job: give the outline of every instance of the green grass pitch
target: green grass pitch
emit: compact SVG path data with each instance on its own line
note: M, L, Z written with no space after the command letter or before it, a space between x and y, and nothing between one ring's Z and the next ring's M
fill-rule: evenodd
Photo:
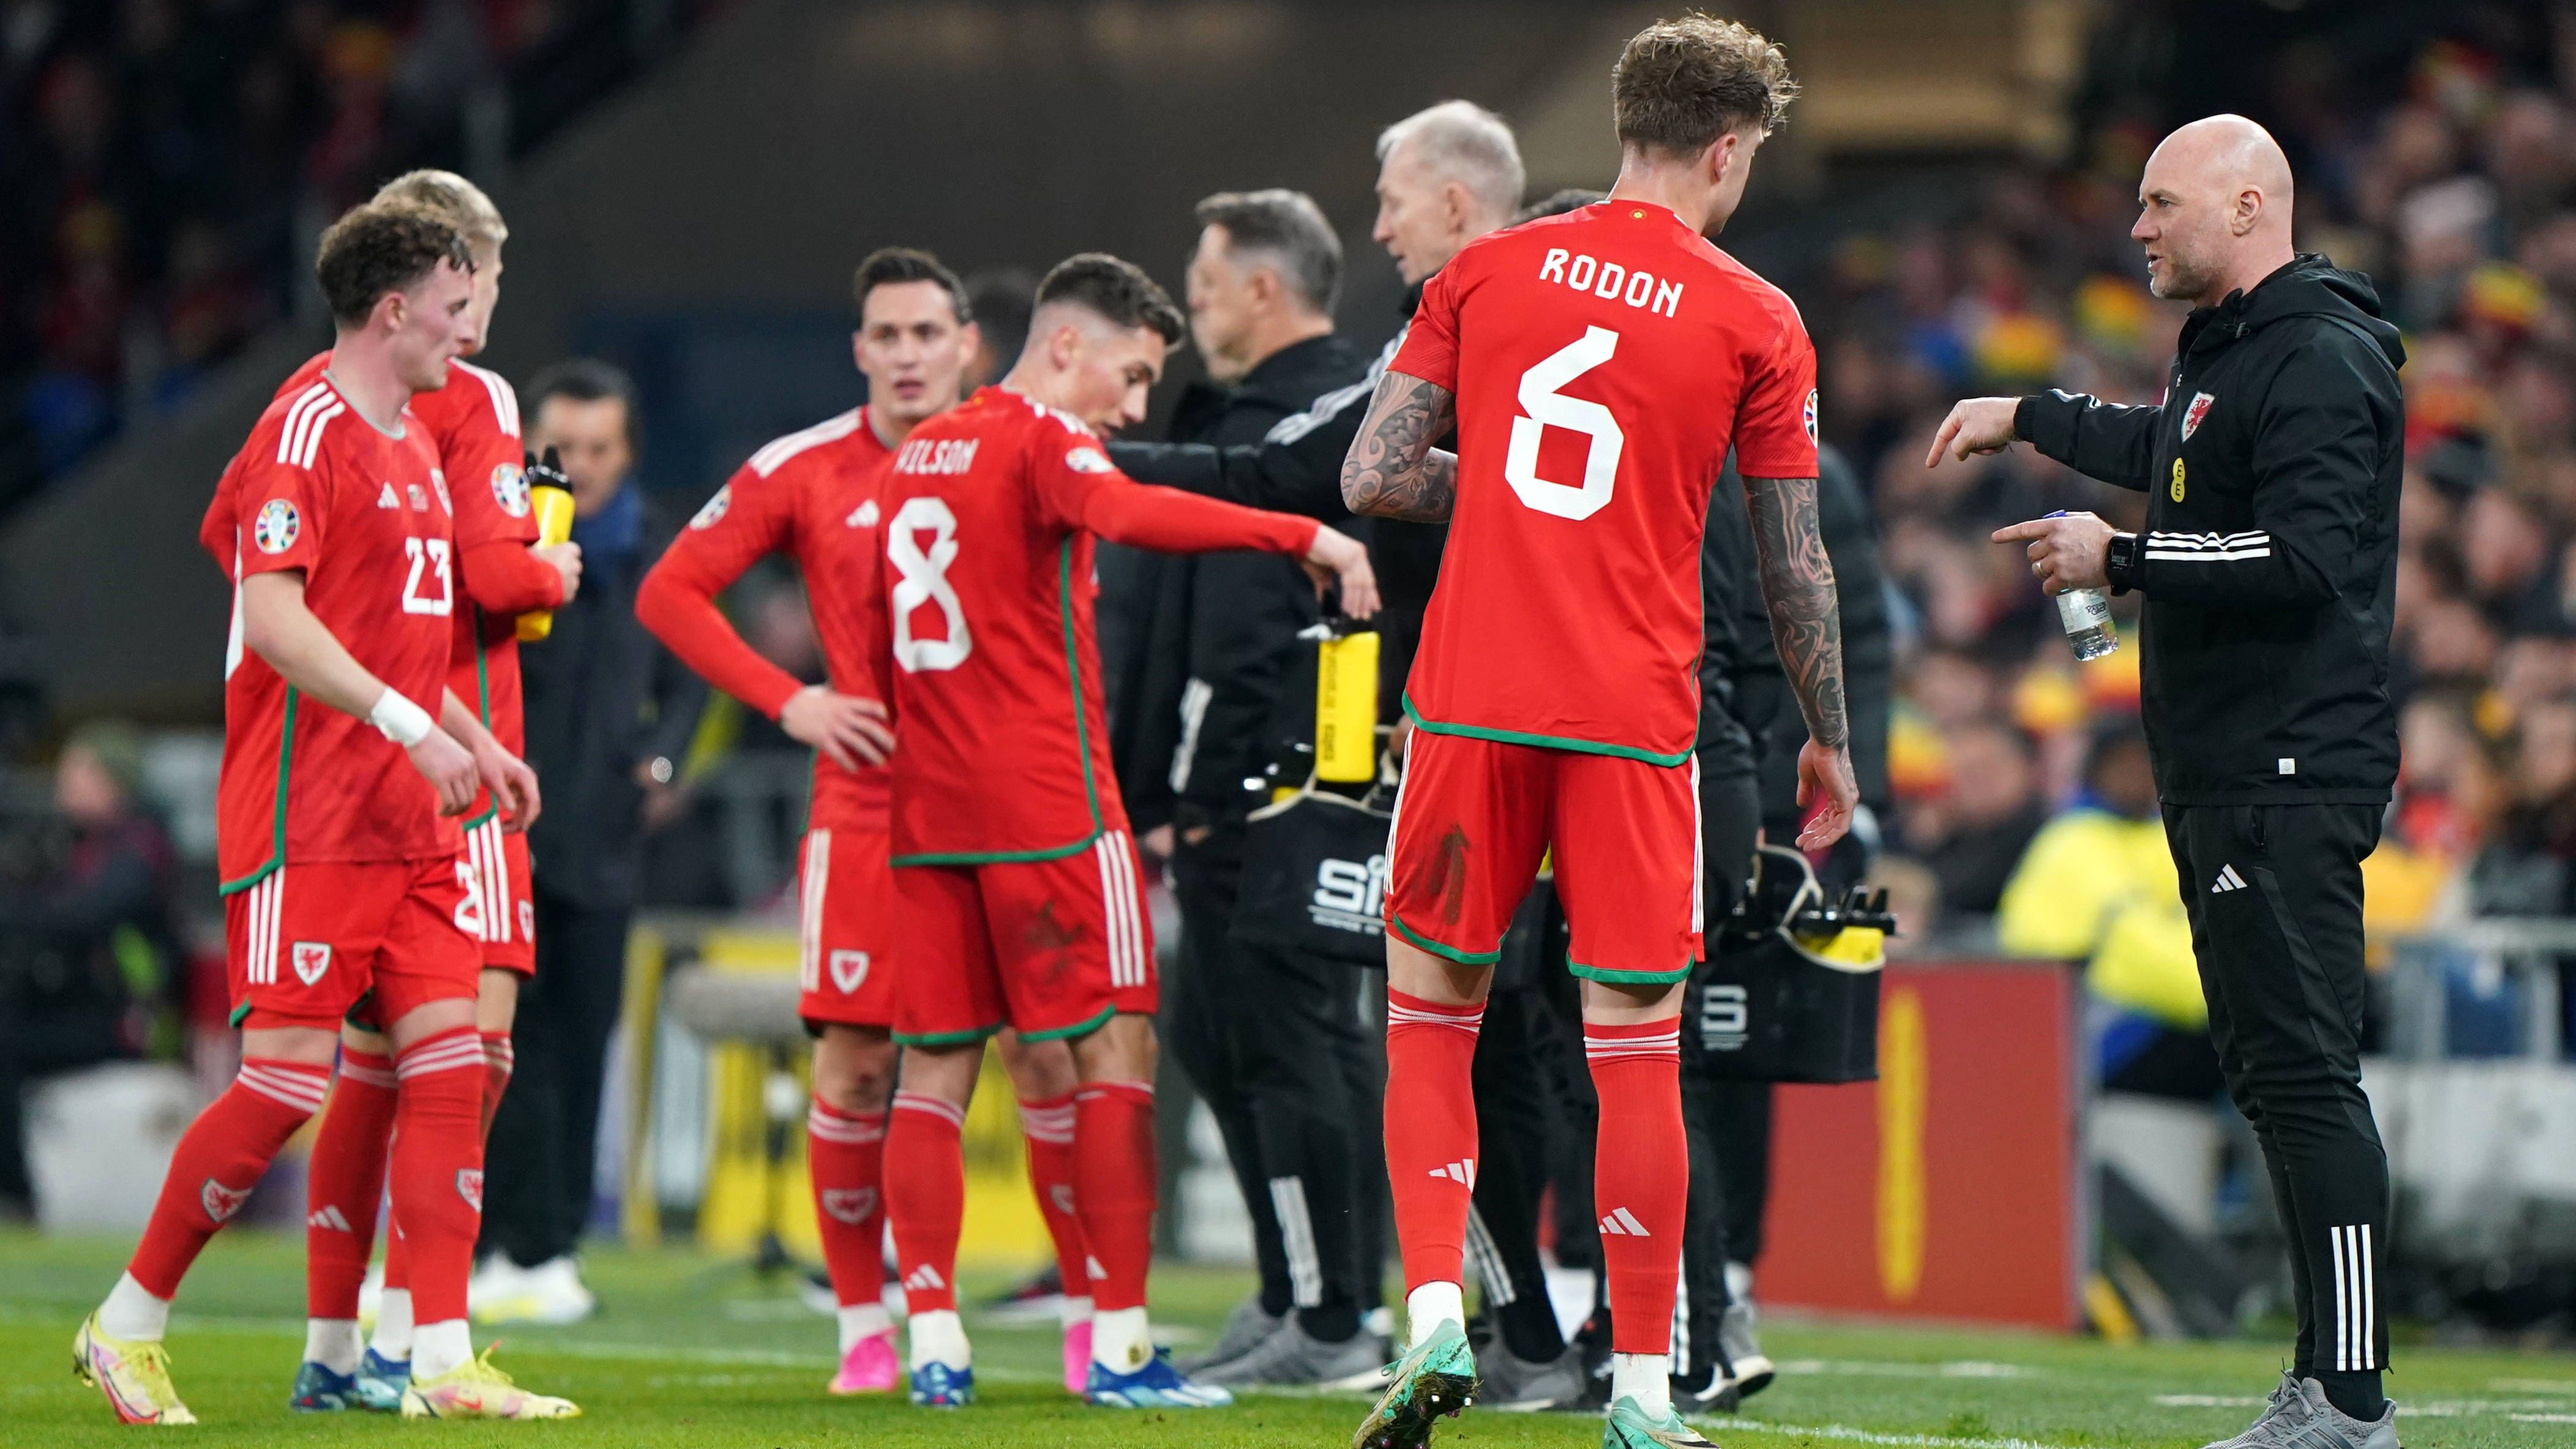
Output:
M522 1425L407 1424L367 1415L292 1415L282 1406L301 1346L301 1240L242 1231L218 1240L192 1277L170 1335L177 1384L203 1422L185 1441L210 1446L359 1444L705 1446L1176 1446L1342 1446L1364 1407L1358 1399L1261 1394L1226 1412L1148 1415L1083 1408L1060 1393L1053 1330L976 1329L983 1403L960 1413L915 1410L897 1401L827 1399L832 1330L780 1284L759 1282L746 1269L685 1253L596 1253L587 1271L605 1306L592 1322L570 1328L509 1330L497 1359L531 1387L575 1397L587 1411L578 1422ZM1868 1328L1774 1318L1764 1335L1784 1374L1740 1416L1709 1418L1702 1427L1729 1449L2039 1449L2046 1445L2189 1449L2240 1428L2278 1371L2280 1348L2267 1342L2109 1347L2093 1341L1943 1329ZM70 1334L116 1274L126 1243L0 1235L0 1445L61 1449L132 1441L95 1394L68 1374ZM2400 1346L2401 1436L2410 1449L2495 1449L2576 1445L2576 1358ZM1470 1413L1434 1439L1458 1449L1597 1445L1597 1422L1569 1416ZM1186 1343L1200 1341L1246 1283L1238 1273L1167 1268L1156 1277L1156 1316Z

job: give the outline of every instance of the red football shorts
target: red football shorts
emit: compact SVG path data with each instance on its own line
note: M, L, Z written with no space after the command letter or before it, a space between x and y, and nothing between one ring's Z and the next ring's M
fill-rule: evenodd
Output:
M1131 835L1122 830L1104 832L1083 850L1048 861L905 867L893 871L902 941L895 1036L906 1044L945 1045L981 1039L1008 1024L1030 1041L1080 1037L1118 1013L1152 1014L1158 1007L1158 981L1140 864Z
M506 832L498 813L468 832L465 856L482 930L480 937L483 964L533 977L535 966L534 944L535 918L532 898L530 856L525 834Z
M1573 934L1568 968L1580 976L1614 983L1669 983L1685 977L1701 946L1701 866L1695 760L1667 767L1631 758L1489 741L1416 729L1411 738L1391 829L1386 919L1390 932L1420 949L1469 966L1495 963L1505 931L1552 848L1555 886Z
M286 865L225 899L229 990L234 1024L254 1027L313 1026L336 1031L350 1010L372 991L374 1018L389 1025L421 1005L446 998L474 999L482 963L481 928L467 884L471 870L462 857L416 862L315 863Z
M889 1029L895 1022L895 999L887 936L895 905L889 834L884 828L842 827L809 829L802 843L800 879L800 1015L811 1030L829 1022Z

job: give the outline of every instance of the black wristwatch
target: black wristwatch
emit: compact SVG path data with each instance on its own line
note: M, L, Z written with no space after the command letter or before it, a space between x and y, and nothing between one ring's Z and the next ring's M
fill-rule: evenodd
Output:
M2106 554L2105 573L2114 594L2124 594L2139 586L2141 567L2140 535L2132 532L2114 532L2109 541Z

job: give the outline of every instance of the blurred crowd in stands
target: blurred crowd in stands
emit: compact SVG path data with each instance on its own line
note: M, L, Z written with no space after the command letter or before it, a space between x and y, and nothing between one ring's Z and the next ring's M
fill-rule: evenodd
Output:
M631 0L0 0L0 416L0 508L68 469L121 428L170 410L269 319L309 306L309 246L323 223L391 173L424 161L459 167L516 153L576 93L613 77L638 44ZM676 0L652 8L671 26L713 5Z

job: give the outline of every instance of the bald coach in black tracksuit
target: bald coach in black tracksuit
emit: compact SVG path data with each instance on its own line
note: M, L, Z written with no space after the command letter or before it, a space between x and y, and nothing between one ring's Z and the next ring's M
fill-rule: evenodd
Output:
M2399 764L2388 676L2403 446L2402 349L2367 279L2305 253L2187 319L2161 406L2120 407L2057 392L2020 399L2013 412L2013 434L2090 476L2149 495L2146 531L2110 536L2104 573L2113 588L2144 594L2142 710L2217 1047L2233 1098L2259 1136L2290 1242L2300 1309L2295 1379L2316 1378L2338 1406L2395 1442L2371 1413L2388 1348L2382 1275L2390 1208L2386 1160L2359 1077L2364 988L2361 862L2374 848Z

